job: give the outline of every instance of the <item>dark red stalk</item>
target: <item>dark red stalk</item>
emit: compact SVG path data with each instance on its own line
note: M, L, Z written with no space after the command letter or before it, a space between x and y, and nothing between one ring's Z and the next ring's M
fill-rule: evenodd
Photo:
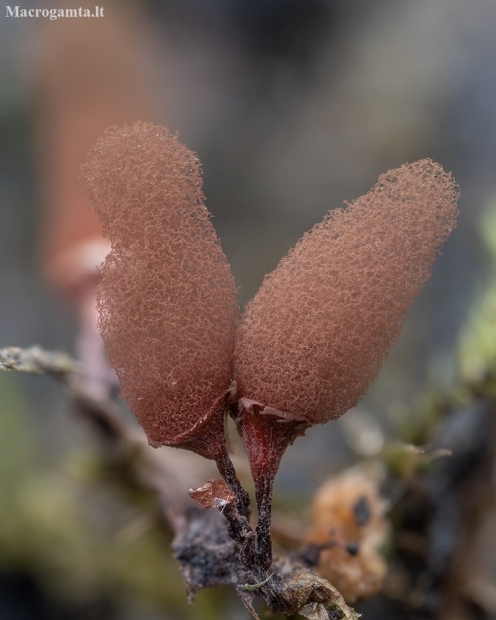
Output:
M176 437L173 446L177 448L187 449L207 459L212 460L216 463L219 472L236 497L236 507L240 514L248 519L250 501L248 493L242 487L237 477L235 469L229 456L225 428L226 404L230 397L231 392L229 390L224 397L218 400L217 405L212 414L211 414L182 436Z
M233 409L232 414L248 454L252 476L254 481L256 498L258 510L258 523L256 528L257 540L257 564L264 571L269 571L272 561L271 524L272 495L274 479L279 467L280 462L286 450L310 425L304 420L288 416L284 413L249 399L241 398L238 402L237 409Z

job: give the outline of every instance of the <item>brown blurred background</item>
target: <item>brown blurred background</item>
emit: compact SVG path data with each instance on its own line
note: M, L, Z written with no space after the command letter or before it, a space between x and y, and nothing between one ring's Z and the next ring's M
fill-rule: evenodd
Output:
M488 262L478 237L479 216L496 195L496 10L495 0L368 0L148 0L140 2L102 0L103 18L0 18L0 346L37 344L76 353L97 366L100 362L92 301L97 266L107 251L83 194L79 168L90 146L107 126L147 119L179 132L184 143L198 154L203 164L207 205L240 289L241 306L255 294L265 273L329 210L368 191L382 171L429 156L453 172L462 190L459 222L373 388L350 419L367 412L377 446L394 430L390 419L397 407L411 404L426 381L449 382L455 373L454 352L459 332L483 284ZM206 599L191 610L184 608L179 575L171 577L173 591L157 604L152 585L122 593L114 576L103 586L94 575L113 575L111 568L93 565L99 543L88 542L92 527L59 524L70 533L46 544L60 545L59 566L40 541L25 541L7 515L25 514L8 499L37 468L75 468L73 454L88 451L84 430L66 415L66 402L49 380L0 376L0 471L0 619L94 618L126 619L216 617L219 604ZM287 454L275 492L303 504L324 475L352 461L344 420L314 429ZM64 482L45 482L30 487L22 501L35 512L70 519ZM29 1L22 8L65 8L86 4ZM64 557L64 545L95 551L81 551L83 566ZM234 601L225 603L226 618L246 617ZM159 570L175 572L173 562Z

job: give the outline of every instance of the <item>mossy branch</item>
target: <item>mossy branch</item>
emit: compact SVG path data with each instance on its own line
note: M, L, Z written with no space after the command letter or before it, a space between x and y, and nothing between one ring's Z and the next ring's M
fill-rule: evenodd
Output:
M60 378L66 379L71 375L77 375L82 373L82 368L78 362L65 353L56 351L47 351L38 346L33 346L26 349L15 347L7 347L0 350L0 370L22 372L38 375L47 374Z
M181 569L190 601L201 588L227 584L235 586L243 602L253 615L257 617L252 602L256 592L248 592L240 584L259 584L256 593L275 611L289 615L300 611L305 617L316 620L329 612L339 610L343 619L355 620L357 616L331 584L295 559L282 554L275 558L272 569L275 573L269 581L262 583L259 574L247 568L240 542L230 539L228 531L240 517L235 509L214 511L201 508L188 497L181 475L182 468L177 466L176 455L183 456L181 451L157 450L150 447L143 432L125 421L112 401L96 399L86 391L83 370L79 363L65 353L48 351L36 346L25 349L9 347L0 350L0 370L23 372L38 375L47 374L61 381L73 401L76 410L90 425L104 446L106 458L126 482L131 482L157 494L167 524L174 532L172 549ZM226 527L225 517L231 520Z

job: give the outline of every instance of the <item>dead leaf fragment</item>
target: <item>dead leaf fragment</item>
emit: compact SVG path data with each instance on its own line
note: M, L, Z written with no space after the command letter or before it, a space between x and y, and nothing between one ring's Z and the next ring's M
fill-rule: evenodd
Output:
M191 489L187 492L191 498L201 506L206 509L213 508L221 508L221 509L230 504L232 505L236 499L234 494L229 488L223 479L215 479L207 482L197 489Z

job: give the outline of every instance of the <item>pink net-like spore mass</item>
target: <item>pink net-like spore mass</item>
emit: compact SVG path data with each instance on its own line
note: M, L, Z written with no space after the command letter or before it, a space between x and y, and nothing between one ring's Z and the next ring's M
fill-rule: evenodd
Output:
M111 364L116 372L125 398L153 444L175 444L215 413L232 380L232 362L238 309L234 281L204 203L200 163L196 155L184 146L164 127L138 122L128 126L110 128L91 150L82 172L89 199L112 243L112 249L102 266L97 304L100 314L100 328Z
M247 306L236 336L235 372L239 395L301 418L312 424L325 422L338 417L355 405L374 380L389 349L398 336L412 301L430 275L437 252L456 224L458 192L451 174L445 173L440 165L427 159L381 174L376 187L345 208L329 212L325 219L306 234L265 280L256 296Z

